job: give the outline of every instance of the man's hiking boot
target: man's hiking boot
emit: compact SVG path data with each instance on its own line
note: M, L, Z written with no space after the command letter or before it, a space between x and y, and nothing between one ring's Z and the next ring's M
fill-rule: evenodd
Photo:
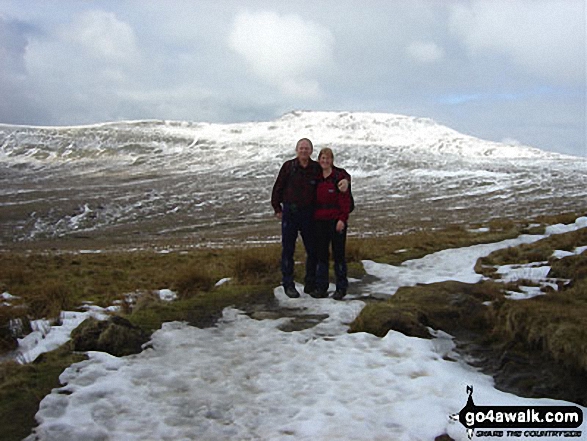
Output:
M324 298L328 297L328 293L327 290L323 290L317 289L310 293L310 296L314 298Z
M304 293L312 295L312 294L315 290L316 289L314 284L308 284L304 286Z
M341 300L345 297L346 293L346 291L345 290L341 290L337 289L334 294L333 297L333 299L337 300Z
M289 297L292 298L299 298L300 296L300 294L295 287L296 286L291 285L289 286L284 287L285 294Z

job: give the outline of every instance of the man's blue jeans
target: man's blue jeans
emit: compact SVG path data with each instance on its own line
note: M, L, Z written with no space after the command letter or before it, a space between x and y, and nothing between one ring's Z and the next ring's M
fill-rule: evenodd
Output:
M284 287L294 286L294 253L298 234L300 232L306 253L306 273L304 281L305 285L312 287L315 285L316 273L316 242L313 215L315 211L313 207L299 209L296 207L288 204L284 204L282 219L282 257L281 261L282 283Z

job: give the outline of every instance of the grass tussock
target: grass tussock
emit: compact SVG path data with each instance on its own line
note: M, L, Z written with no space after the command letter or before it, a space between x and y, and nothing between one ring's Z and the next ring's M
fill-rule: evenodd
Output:
M469 284L458 282L450 281L437 283L400 288L395 295L383 302L373 303L366 306L350 326L350 332L368 332L380 336L384 336L391 330L399 331L407 335L425 338L431 338L428 328L437 329L456 335L463 331L486 332L493 327L493 309L486 306L483 302L500 302L503 298L504 288L500 285L493 282L484 282L477 284Z
M578 255L569 256L559 260L552 262L551 267L550 276L562 279L568 279L577 281L587 279L587 253L583 253Z
M512 247L496 251L481 259L479 263L485 266L493 266L511 264L524 264L536 262L547 262L554 263L557 261L552 256L555 250L572 251L577 247L583 246L587 245L587 228L583 228L575 231L550 236L539 241L529 244L523 244L517 247Z
M498 265L513 264L525 264L535 262L547 262L551 267L549 277L571 281L568 285L561 284L559 291L550 291L545 295L522 301L504 301L496 312L496 322L493 333L501 339L520 342L530 348L539 349L561 364L587 372L587 305L587 252L558 259L552 257L555 250L573 251L578 247L587 245L587 228L575 231L551 236L536 242L509 249L496 251L478 262L485 269ZM530 286L529 282L519 281L518 283Z
M218 279L216 275L208 269L200 266L187 265L180 268L176 271L176 280L171 285L173 290L176 291L180 299L188 298L196 295L204 291L209 291L214 286Z
M244 283L269 283L278 284L280 280L280 269L281 247L274 245L252 248L244 250L239 250L235 253L234 262L234 275L239 282Z
M587 280L583 279L575 283L573 287L562 292L555 292L523 301L512 301L504 302L497 314L495 332L502 338L512 341L521 341L530 347L539 349L547 353L558 362L567 366L587 372Z
M79 306L74 303L74 297L71 289L67 284L62 281L56 280L48 280L42 285L32 287L27 293L26 299L30 314L35 317L55 317L59 316L60 312L66 310L70 310Z

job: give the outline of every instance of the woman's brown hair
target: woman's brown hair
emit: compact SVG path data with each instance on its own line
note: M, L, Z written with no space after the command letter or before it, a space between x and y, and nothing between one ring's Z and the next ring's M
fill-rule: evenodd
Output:
M327 147L321 149L318 156L318 160L323 154L329 155L332 159L334 162L334 155L333 150Z

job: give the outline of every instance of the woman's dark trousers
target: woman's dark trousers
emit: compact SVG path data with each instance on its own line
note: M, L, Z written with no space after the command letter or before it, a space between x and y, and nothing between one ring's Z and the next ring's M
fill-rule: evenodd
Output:
M348 287L347 268L345 256L346 236L346 228L340 233L336 232L336 228L337 220L330 220L324 221L318 220L316 223L316 236L317 256L316 287L318 291L327 291L329 283L329 249L331 244L334 260L334 270L336 278L336 290L346 291Z

